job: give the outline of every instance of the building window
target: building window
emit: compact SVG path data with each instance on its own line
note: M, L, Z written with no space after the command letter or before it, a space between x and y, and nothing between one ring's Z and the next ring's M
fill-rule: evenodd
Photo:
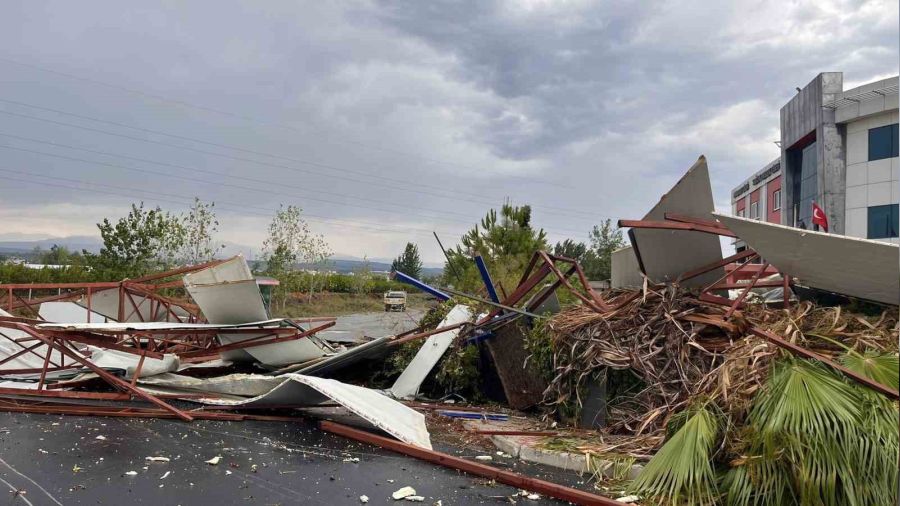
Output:
M759 202L757 201L755 202L751 202L750 209L750 218L755 219L759 219Z
M745 208L740 208L742 209L737 210L737 216L740 217L745 217Z
M883 159L898 156L898 128L898 124L894 124L875 128L868 130L868 160L870 161Z
M867 238L871 239L892 238L898 237L898 221L900 221L900 207L897 203L890 205L874 206L868 208L868 231Z
M772 192L772 211L776 211L781 209L781 190L779 189Z

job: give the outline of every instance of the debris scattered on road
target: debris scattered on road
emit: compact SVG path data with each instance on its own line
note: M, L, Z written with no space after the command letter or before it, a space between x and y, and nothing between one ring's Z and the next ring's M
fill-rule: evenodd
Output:
M416 495L416 491L413 487L409 486L405 486L392 493L392 498L395 500L399 500L404 499L407 497L414 496Z

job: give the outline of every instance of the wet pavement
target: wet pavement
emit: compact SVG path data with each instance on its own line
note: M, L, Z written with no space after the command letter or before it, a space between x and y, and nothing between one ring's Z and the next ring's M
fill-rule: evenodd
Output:
M316 335L333 342L354 343L367 341L367 338L375 338L398 334L416 327L421 318L425 313L426 309L409 309L404 312L381 312L359 313L337 317L337 324L333 327L326 331L320 332Z
M443 506L475 504L510 504L508 497L516 493L516 489L329 434L301 419L296 422L229 422L197 421L189 423L168 420L85 417L12 413L0 414L0 505L139 504L165 505L232 504L286 505L291 504L330 505L358 505L361 494L369 497L369 504L408 504L391 500L391 493L407 485L426 498L421 504L432 505L439 500ZM495 456L495 465L557 483L587 489L578 475ZM516 497L517 504L562 504L547 498L536 500ZM437 445L437 450L466 457L475 457L464 450ZM151 462L144 459L151 456L169 458L170 462ZM223 457L216 466L204 462L216 456Z

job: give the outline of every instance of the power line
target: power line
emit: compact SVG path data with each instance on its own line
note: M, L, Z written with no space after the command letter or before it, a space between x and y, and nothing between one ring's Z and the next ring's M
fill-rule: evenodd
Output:
M162 102L225 116L265 126L288 130L308 135L310 134L290 125L279 122L274 122L254 117L222 110L160 95L124 86L101 81L7 58L0 57L0 61L84 82L117 90ZM471 169L476 170L483 170L483 168L469 165L435 159L418 154L381 146L376 146L353 140L344 140L336 137L317 134L321 137L378 151L389 152L404 156L422 159L432 163ZM506 177L531 181L542 184L571 189L573 187L552 181L540 180L514 175L506 175Z
M219 157L236 161L247 162L265 166L312 174L354 182L362 182L372 185L381 186L393 190L405 191L409 193L429 195L456 201L464 201L481 204L495 205L494 201L466 199L456 194L442 194L429 191L401 188L376 181L360 181L355 178L323 173L307 169L260 161L248 158L234 156L155 140L147 139L90 127L4 110L0 110L0 114L28 119L97 133L152 144L160 145L207 155ZM576 211L545 211L549 214L568 215ZM326 164L317 164L326 167L333 167ZM539 206L542 210L548 206ZM599 216L593 215L594 219ZM366 176L372 178L376 176ZM589 219L583 217L579 219Z
M166 132L103 119L53 108L28 103L14 100L0 98L0 102L34 109L85 120L167 137L262 156L325 168L358 174L370 178L375 177L366 172L287 156L226 144ZM549 206L540 206L564 211L590 214L594 216L592 212ZM400 184L410 185L408 181L389 177L379 176L379 179L390 181ZM444 187L422 183L417 183L416 188L420 187L444 190ZM470 192L466 192L465 194L481 198L489 199L492 197ZM26 116L33 119L38 117Z
M136 191L130 188L88 181L36 174L28 172L0 168L4 172L23 174L47 179L72 182L78 184L97 186L118 190L117 192L80 188L58 183L40 182L1 176L0 178L15 181L59 187L82 191L87 191L123 197L120 191L130 192L134 198L144 199L143 194L161 195L165 198L153 197L156 201L172 203L180 205L189 205L193 203L194 196L187 196L148 190ZM410 227L399 229L383 228L371 223L336 219L302 212L302 216L305 220L318 222L345 227L381 232L400 233L411 231L431 237L432 231L425 229ZM216 204L232 208L235 212L270 218L272 215L272 211L262 207L216 200ZM248 208L269 211L267 214L244 210ZM452 237L461 238L461 236L448 232L444 232ZM185 200L170 200L176 198Z
M54 183L43 181L34 181L6 176L0 176L0 179L69 189L110 195L122 198L129 196L122 195L122 191L129 192L132 198L146 200L145 194L158 195L153 197L154 201L164 202L187 206L193 205L196 195L180 195L171 193L146 190L136 191L132 188L78 179L67 178L55 175L46 175L30 172L5 168L0 168L0 172L24 175L57 181L62 181L84 185L108 188L116 191L108 191L75 187L59 183ZM305 220L343 227L379 232L398 233L412 232L418 235L427 235L430 239L436 231L414 227L392 228L385 228L380 224L351 220L337 219L308 213L304 211L302 216ZM216 199L215 204L226 210L231 209L240 215L248 214L268 218L272 217L272 210L264 207L224 201ZM438 231L444 236L459 240L463 237L457 233L445 231ZM264 212L253 212L253 208ZM564 237L558 234L552 234L546 234Z
M280 195L291 198L295 195L275 190L263 189L231 184L217 181L211 182L204 179L192 178L181 175L144 168L97 161L5 145L0 145L0 148L17 150L84 163L104 165L140 173L149 173L167 177L172 177L205 184L212 184L263 193L267 195ZM107 156L124 158L151 164L171 167L183 170L209 174L213 176L232 178L248 181L264 185L273 185L270 181L240 176L212 170L186 166L142 158L79 147L45 140L26 137L0 132L0 136L36 143ZM406 216L410 215L408 210L404 212L358 204L350 204L322 198L306 196L306 199L325 203L376 210ZM468 225L472 223L471 219L464 220L424 215L429 218ZM279 186L303 189L294 185L278 183ZM572 233L581 233L573 230L560 228L560 230Z
M122 158L151 164L163 166L243 180L265 185L272 185L273 183L269 181L221 172L158 161L143 158L91 149L40 139L26 137L0 132L0 136L36 143L43 144L91 153L105 156ZM310 200L326 203L343 205L400 214L408 214L408 207L396 204L370 199L361 199L380 203L384 203L398 207L405 208L407 212L398 211L349 203L340 202L314 197L304 197ZM251 188L244 188L249 190L294 197L294 195L273 190L266 190ZM304 187L281 182L277 182L277 186L291 188L303 192L307 191ZM426 216L431 218L469 224L470 220L465 221L448 219L442 216ZM340 193L316 190L316 192L346 197ZM465 217L470 218L460 213L448 213ZM157 173L162 175L171 176L167 173ZM137 168L131 168L135 170L144 170ZM126 166L116 166L122 168Z

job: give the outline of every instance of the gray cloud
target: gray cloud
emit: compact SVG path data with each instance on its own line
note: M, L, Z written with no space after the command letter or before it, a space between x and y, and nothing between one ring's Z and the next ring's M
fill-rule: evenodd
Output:
M86 233L95 221L139 198L177 209L193 195L221 202L223 232L232 242L259 244L268 214L280 202L301 204L341 253L393 255L408 238L420 242L428 259L441 258L427 231L457 235L506 198L534 204L536 221L560 237L584 238L590 226L605 217L638 217L704 152L710 160L717 200L724 205L733 184L775 157L779 106L820 71L843 70L847 81L861 82L898 72L897 2L558 2L514 2L234 2L164 2L153 7L95 2L11 2L0 22L0 98L253 151L238 151L1 102L0 112L0 144L17 149L0 148L0 168L41 174L51 179L0 172L0 214L14 221L12 232ZM90 82L10 63L3 58L97 81ZM86 128L149 139L152 143L99 133ZM123 91L122 86L171 100ZM42 144L1 134L44 140ZM128 193L97 184L129 188ZM94 151L67 149L60 143Z

